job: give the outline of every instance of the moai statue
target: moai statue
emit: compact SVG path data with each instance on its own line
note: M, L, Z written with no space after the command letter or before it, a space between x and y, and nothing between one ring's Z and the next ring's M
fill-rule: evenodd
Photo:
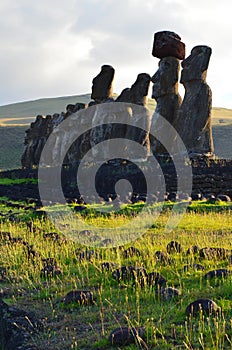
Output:
M112 101L113 91L113 82L115 71L113 67L109 65L103 65L101 68L101 72L93 79L92 84L92 91L91 98L97 103L109 102Z
M126 102L144 106L148 105L147 104L147 97L151 79L150 75L146 73L139 73L135 82L131 87L132 88L125 88L118 97L117 96L116 102Z
M178 117L175 124L176 129L182 139L189 154L192 157L199 155L205 155L209 156L213 154L214 149L213 144L211 119L212 97L212 93L210 87L207 85L206 80L207 70L212 50L207 46L197 46L192 49L190 56L183 60L182 65L183 70L182 70L180 82L184 85L185 91L183 102L180 108Z
M151 80L153 83L152 97L157 101L155 112L152 118L151 131L154 130L159 133L163 133L167 134L169 130L166 123L162 123L162 117L172 125L175 123L178 115L178 111L180 107L182 100L178 92L178 81L180 66L180 59L183 59L185 55L185 45L181 42L181 38L175 33L167 31L155 33L152 55L158 58L161 58L159 62L159 67L156 73L152 76ZM157 140L151 139L151 149L154 154L164 154L168 152L163 145ZM156 129L158 124L159 126L159 130Z

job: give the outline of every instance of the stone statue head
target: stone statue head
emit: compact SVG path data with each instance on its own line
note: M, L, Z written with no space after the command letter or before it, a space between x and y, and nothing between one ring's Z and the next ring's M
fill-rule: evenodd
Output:
M132 103L144 105L146 102L146 97L148 94L151 78L149 74L145 73L141 73L139 74L138 74L137 78L134 84L131 86L130 91L130 100Z
M160 60L158 69L151 79L152 82L154 83L153 88L152 94L152 98L156 98L165 95L169 93L177 93L178 76L179 72L179 61L177 58L173 57L165 57Z
M183 83L194 80L205 80L210 58L212 52L211 48L207 46L200 45L195 47L191 50L191 54L184 60L183 60L181 65L183 69L181 74L181 78L180 82Z
M113 91L112 82L113 84L114 75L115 71L113 67L110 65L103 65L99 74L93 79L92 84L92 91L91 98L93 98L96 102L100 102L112 97Z

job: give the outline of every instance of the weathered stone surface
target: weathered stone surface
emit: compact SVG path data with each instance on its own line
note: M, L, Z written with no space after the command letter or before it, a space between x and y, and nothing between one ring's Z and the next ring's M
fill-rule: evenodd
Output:
M165 252L160 251L156 251L155 254L155 259L160 263L165 266L165 265L169 265L173 262L169 255Z
M178 59L174 57L166 57L160 60L158 69L151 79L153 83L152 97L156 100L157 104L156 107L155 112L152 118L151 131L156 130L160 133L165 133L166 135L169 131L166 126L162 122L162 118L166 119L172 126L177 118L179 108L181 104L182 100L178 92L178 78L180 65ZM164 147L158 140L151 140L151 149L153 154L162 153L160 154L167 153ZM159 119L158 122L160 130L157 130L157 119Z
M120 281L132 281L134 284L137 280L138 283L142 285L146 284L147 274L146 269L141 267L129 266L122 266L122 267L117 269L112 272L112 277L117 280Z
M124 327L120 327L115 329L110 333L109 337L109 341L111 344L112 345L121 345L123 346L131 344L138 342L138 339L142 338L144 336L145 330L144 328L140 327L134 328ZM139 344L141 342L139 339Z
M113 67L109 65L103 65L99 74L93 79L92 84L92 91L91 98L95 100L95 102L100 103L105 102L111 98L112 98L113 92L113 82L115 71Z
M178 297L182 294L181 293L179 289L171 287L162 287L159 291L158 289L158 293L161 299L165 301L168 301Z
M188 305L186 309L186 315L188 316L193 315L191 316L196 316L200 314L200 312L204 313L207 315L211 315L216 313L220 311L220 308L213 300L209 299L205 298L207 299L200 299L196 300Z
M206 259L210 259L208 260L215 259L226 259L230 254L231 253L230 250L224 248L218 247L207 247L200 249L199 254L201 258Z
M153 56L158 58L162 58L170 56L175 57L181 60L185 59L185 44L181 41L181 37L177 34L175 32L169 31L162 31L154 34L154 40L152 54Z
M151 79L150 75L146 73L140 73L137 77L137 78L134 84L129 88L124 89L121 94L117 97L116 102L126 102L144 106L146 106L147 102L147 97Z
M25 350L29 347L24 343L28 342L33 335L34 334L43 329L43 325L41 321L35 319L35 317L33 314L17 308L8 306L4 301L0 299L0 345L2 349L13 350Z
M70 303L77 303L81 305L93 305L94 303L94 299L93 294L91 291L83 290L75 290L67 293L67 294L64 298L64 302L66 305Z
M167 250L167 252L168 254L173 253L180 253L182 250L181 244L179 242L175 241L172 241L168 243L166 248Z
M147 97L151 78L149 74L145 73L140 73L137 77L136 81L135 82L131 87L130 92L130 102L134 103L135 104L142 105L142 106L146 105L147 101Z
M180 108L178 116L174 126L182 139L188 152L191 157L203 155L212 155L214 149L213 147L212 130L211 119L212 97L212 93L210 88L206 82L206 75L211 53L211 48L207 46L197 46L192 49L190 56L185 59L182 63L183 69L181 75L181 82L185 88L185 93L183 102Z
M225 278L232 274L231 273L232 271L227 269L215 269L217 270L212 270L206 273L204 277L205 279L220 278Z

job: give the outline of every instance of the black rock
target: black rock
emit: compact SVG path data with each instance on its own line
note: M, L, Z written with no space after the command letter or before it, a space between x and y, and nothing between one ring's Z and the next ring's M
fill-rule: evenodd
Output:
M159 291L158 289L158 294L159 294L161 299L166 301L171 300L180 296L181 294L180 290L176 288L171 287L167 287L163 288L163 286Z
M167 281L166 280L160 273L156 272L151 272L147 274L147 283L148 285L156 287L161 286L166 286Z
M123 257L126 258L130 258L134 256L141 256L141 254L140 250L132 246L123 251Z
M206 259L210 259L208 260L215 259L225 259L230 255L231 251L227 249L218 247L208 247L210 248L205 247L205 248L200 249L199 254L201 258Z
M223 278L228 277L231 273L232 271L227 269L225 269L221 268L223 269L218 269L207 272L204 276L205 279L218 278Z
M133 283L137 281L138 283L142 285L146 284L147 274L146 269L141 267L127 266L123 266L120 268L118 268L112 272L112 276L113 278L118 280L119 281L132 281Z
M188 316L192 315L193 316L197 316L201 311L207 315L215 314L215 313L220 311L220 308L213 300L209 299L205 298L207 299L199 299L189 304L186 309L186 315Z
M155 257L158 262L159 262L163 265L169 265L173 263L171 262L173 262L171 258L167 253L160 251L156 251L155 253Z
M191 197L193 201L197 201L202 199L202 194L200 193L192 193Z
M172 241L168 243L166 248L167 250L167 252L168 254L173 253L180 253L182 250L181 244L179 242L175 241Z
M111 262L103 262L101 265L102 271L110 271L111 269L116 267L116 264Z
M194 255L198 253L199 253L199 247L195 245L190 247L189 247L187 251L186 252L187 255Z
M219 194L216 199L222 201L227 202L231 202L231 198L227 195Z
M113 330L110 334L108 339L112 346L113 345L121 345L123 346L135 343L137 342L137 340L143 337L145 333L145 329L141 327L137 328L121 327Z
M64 302L66 305L70 303L77 303L81 305L93 305L94 303L94 299L93 294L91 291L85 290L74 290L76 291L71 291L67 293L67 294L64 298Z

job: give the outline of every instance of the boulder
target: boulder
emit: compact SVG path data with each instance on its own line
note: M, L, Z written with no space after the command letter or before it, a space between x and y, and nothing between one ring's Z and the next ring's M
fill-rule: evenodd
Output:
M166 248L167 250L167 252L168 254L173 253L180 253L182 250L181 244L179 242L175 241L172 241L168 243Z
M200 312L201 312L209 316L210 315L214 314L220 311L220 308L213 300L205 298L206 299L202 298L194 301L189 304L186 309L186 315L189 316L196 316L200 314Z
M159 295L162 300L167 301L174 299L180 296L181 294L180 290L176 288L172 287L167 287L163 288L163 286L158 292Z
M88 290L75 290L67 293L63 300L65 305L67 305L71 303L77 303L80 305L93 305L94 303L94 297L92 292Z
M205 279L220 278L225 278L232 274L231 273L232 271L227 269L221 268L223 269L210 270L212 271L207 272L204 276Z
M109 341L111 345L119 345L124 346L135 343L140 343L141 340L145 333L145 329L141 327L134 328L126 327L120 327L115 329L110 333L109 337ZM142 340L143 344L145 343Z
M13 350L25 350L29 348L26 344L34 334L43 329L43 324L40 320L36 320L33 314L17 308L13 306L8 306L4 301L0 299L0 344L2 349Z

